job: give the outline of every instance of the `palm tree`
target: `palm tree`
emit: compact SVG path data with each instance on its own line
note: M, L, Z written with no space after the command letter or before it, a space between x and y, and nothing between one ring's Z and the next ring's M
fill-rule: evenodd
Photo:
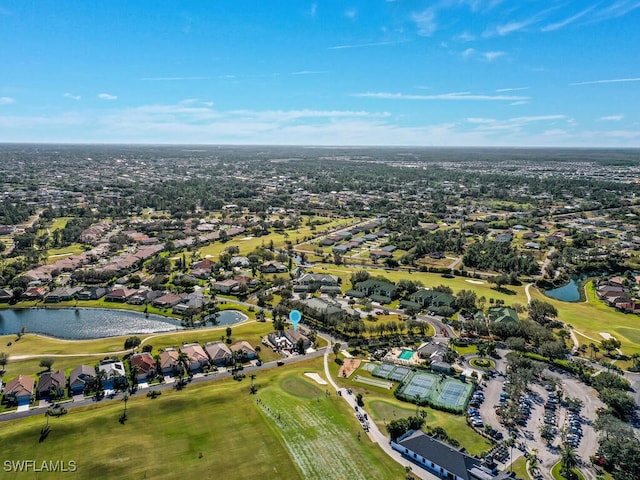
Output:
M0 363L1 371L4 371L9 358L8 354L4 352L0 352Z
M178 358L176 366L178 371L179 384L182 384L182 381L189 368L189 359L188 355L184 352L180 352Z
M561 473L567 478L573 478L573 469L577 467L578 463L578 458L575 449L571 445L567 443L563 443L561 451L561 466L562 464Z
M538 457L538 450L534 448L531 452L526 455L526 458L529 464L528 468L530 473L532 477L536 477L541 471L539 462Z

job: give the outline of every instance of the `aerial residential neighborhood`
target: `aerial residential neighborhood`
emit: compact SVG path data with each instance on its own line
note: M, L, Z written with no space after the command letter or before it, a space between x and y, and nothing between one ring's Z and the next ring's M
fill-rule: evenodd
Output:
M41 446L57 436L67 417L108 426L110 414L117 421L104 434L118 438L122 431L183 398L203 407L170 413L190 425L210 401L224 410L193 429L231 427L244 417L265 431L260 438L278 441L284 456L306 478L316 477L309 461L311 436L294 443L295 435L338 417L337 443L361 453L341 458L338 468L323 463L320 470L329 478L358 464L359 473L388 468L416 478L492 479L553 477L553 470L570 468L591 480L606 474L617 478L629 459L618 456L635 430L640 352L634 340L639 292L636 184L632 182L634 170L619 168L616 201L599 192L598 160L591 160L592 177L571 183L573 203L566 203L567 183L559 190L551 166L547 183L533 194L528 160L514 161L507 175L476 159L494 183L466 174L467 159L442 171L416 169L415 161L400 167L374 149L340 158L321 156L323 171L332 172L332 182L319 189L316 164L300 162L285 171L279 161L261 162L261 170L253 170L253 148L228 149L225 174L233 188L218 184L180 201L167 201L174 195L154 169L169 175L163 159L208 168L209 157L184 157L169 147L146 168L148 181L135 192L118 180L96 191L91 162L76 157L72 148L63 155L51 153L52 163L76 162L77 179L47 179L38 162L21 153L41 193L29 198L23 178L9 174L3 185L4 218L0 300L3 323L1 422L16 426L16 445L26 441L28 422L47 413ZM143 148L124 151L103 147L104 153L129 158L113 165L112 179L122 179L147 154ZM361 189L357 176L374 165L382 176ZM402 188L389 190L385 175L408 173ZM499 196L505 182L520 182L507 201ZM202 174L173 182L206 183ZM74 195L43 195L63 188ZM301 323L291 321L292 311L300 311ZM153 435L164 435L165 426L157 424ZM594 185L588 196L582 185L586 180ZM323 452L332 443L321 433ZM204 445L195 458L208 458ZM19 156L7 146L2 155ZM14 212L17 222L10 225L8 212ZM362 462L375 451L374 463ZM564 179L572 170L563 163ZM305 409L314 402L313 416Z

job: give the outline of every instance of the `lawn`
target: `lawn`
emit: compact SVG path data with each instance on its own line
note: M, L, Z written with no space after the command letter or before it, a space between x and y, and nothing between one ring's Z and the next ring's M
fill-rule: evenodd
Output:
M127 404L128 421L124 424L117 422L124 405L120 400L71 411L63 417L50 419L51 432L44 442L37 442L45 419L36 417L3 423L3 458L11 460L26 459L76 461L77 472L64 474L70 478L118 479L139 478L229 478L238 479L271 478L301 479L306 478L401 478L404 471L364 436L357 442L357 434L362 430L346 403L334 394L326 398L323 390L301 375L306 371L322 371L322 359L316 359L282 369L275 369L259 374L256 380L259 390L256 396L249 395L248 379L242 382L228 380L191 386L182 391L166 391L154 401L138 393ZM60 473L48 475L44 473L37 478L59 478ZM24 474L5 474L5 478L23 478Z
M526 464L527 462L525 456L521 456L513 462L512 467L512 471L516 474L517 478L525 480L529 480L531 477L527 471Z
M448 435L460 442L460 446L466 448L471 455L479 455L490 450L491 444L488 440L475 432L466 422L464 416L453 414L432 409L428 407L420 407L419 410L425 410L427 414L425 426L444 428ZM392 393L386 396L371 394L364 396L365 405L373 419L382 431L386 433L385 424L392 420L410 416L416 414L416 407L394 398Z
M47 252L48 257L47 259L47 263L50 264L70 256L79 254L84 251L83 245L79 243L75 243L65 247L53 249L48 249Z
M476 292L477 297L484 296L487 300L491 298L504 300L505 304L510 305L514 303L527 304L524 286L508 286L509 293L495 290L492 285L485 280L472 279L464 277L444 278L441 274L424 272L391 271L380 268L367 268L347 266L339 266L331 264L318 264L311 270L315 273L330 273L342 278L342 290L346 291L352 287L349 280L352 273L361 270L365 270L373 276L381 276L392 282L396 283L402 279L422 282L423 286L431 288L440 285L450 286L455 293L464 289Z
M597 345L604 339L599 332L607 332L619 339L622 343L621 348L624 354L629 356L634 353L640 353L640 327L640 318L636 315L622 313L608 306L598 299L592 282L587 282L586 290L587 302L565 302L544 296L538 289L530 288L532 298L536 298L550 303L558 309L558 319L573 326L576 331L581 335L580 341L586 344L593 342Z
M562 468L560 462L557 462L552 469L551 473L555 480L567 480L567 477L566 477L560 473ZM578 470L576 469L571 470L577 475L577 480L585 480L585 478L583 474Z

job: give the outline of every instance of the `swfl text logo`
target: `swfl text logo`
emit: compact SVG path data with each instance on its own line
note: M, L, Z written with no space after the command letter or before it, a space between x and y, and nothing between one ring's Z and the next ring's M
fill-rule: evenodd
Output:
M45 460L41 461L31 460L4 460L4 472L61 472L59 473L74 472L77 470L77 462L73 460L66 461L62 460Z

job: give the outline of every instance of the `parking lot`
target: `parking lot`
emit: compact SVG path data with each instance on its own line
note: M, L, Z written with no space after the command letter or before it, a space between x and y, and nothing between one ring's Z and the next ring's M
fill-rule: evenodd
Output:
M595 453L598 447L597 435L591 423L596 417L596 410L603 406L594 390L565 373L547 371L543 374L551 379L547 384L532 383L523 397L515 400L517 412L517 423L514 431L516 444L512 452L502 448L496 448L494 454L502 456L506 468L511 452L514 460L526 452L537 450L543 479L552 479L550 470L559 459L562 437L575 448L578 455L583 461L581 469L588 479L595 479L595 474L589 468L589 457ZM509 432L501 422L497 411L510 400L505 388L505 377L499 373L492 378L487 378L481 385L481 391L472 397L467 413L470 422L473 426L490 434L500 444L499 440L509 438ZM580 399L581 405L579 409L563 401L569 398ZM498 360L496 368L497 372L504 372L504 361ZM561 396L556 392L560 388Z

